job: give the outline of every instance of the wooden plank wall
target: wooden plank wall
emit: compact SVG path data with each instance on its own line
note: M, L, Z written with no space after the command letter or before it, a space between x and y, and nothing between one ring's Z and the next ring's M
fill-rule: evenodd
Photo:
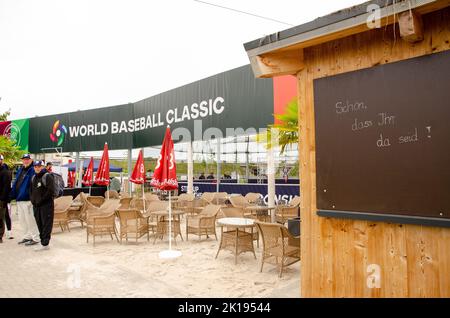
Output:
M301 297L450 297L450 229L410 225L401 225L376 222L345 220L318 217L315 213L316 209L316 184L313 79L406 59L450 49L450 6L442 10L423 16L425 39L421 42L413 44L400 40L397 26L384 27L305 49L304 54L305 68L297 74L298 79L300 131L300 172L302 200L301 211L302 254L301 277ZM370 264L380 265L380 288L369 288L367 283L370 273L366 272Z

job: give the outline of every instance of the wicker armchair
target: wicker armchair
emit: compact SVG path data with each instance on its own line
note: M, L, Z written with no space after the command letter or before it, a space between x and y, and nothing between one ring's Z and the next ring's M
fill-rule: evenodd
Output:
M105 201L105 198L101 196L87 196L87 201L91 203L93 205L97 207L98 207L102 206Z
M148 201L142 198L133 198L130 202L130 208L139 210L145 213L144 208L145 206L145 210L147 209L148 205Z
M259 199L261 198L261 194L260 193L256 193L250 192L245 195L245 199L246 199L248 203L253 204L258 203Z
M129 209L130 207L131 202L133 198L131 197L122 197L119 201L120 205L119 209Z
M62 233L66 228L70 233L69 224L69 210L73 201L73 200L72 196L61 196L63 197L56 198L54 201L54 215L53 224L56 224L60 226Z
M160 201L160 200L157 194L149 193L145 193L144 196L146 200L150 202L153 201Z
M113 241L113 233L119 243L119 241L116 232L116 226L115 222L116 218L116 214L115 212L119 206L119 200L107 200L101 207L97 207L93 205L88 201L87 202L86 217L87 243L89 243L89 235L93 235L93 243L95 247L95 237L99 235L101 236L104 235L109 234Z
M281 278L283 270L286 266L293 264L300 261L300 237L295 237L290 234L286 227L280 224L275 223L255 222L257 226L258 230L262 237L263 244L262 259L260 272L262 272L264 263L267 262L279 266L279 277Z
M276 211L276 222L282 224L286 223L287 220L293 218L298 217L298 213L300 204L300 200L301 201L299 196L295 196L291 201L289 205L283 206L284 205L277 206Z
M244 217L244 213L242 209L241 208L229 207L224 207L223 209L222 207L220 214L224 217L237 217L242 218Z
M147 242L149 239L149 231L148 218L143 216L140 210L134 208L132 209L120 209L116 210L116 214L120 221L120 228L119 232L120 242L121 244L124 236L127 242L130 234L132 238L135 238L137 244L138 239L147 234Z
M209 203L210 204L211 204L214 198L215 194L214 192L203 192L202 197L201 195L201 199L202 199Z
M182 210L183 211L187 213L194 213L194 204L195 196L194 194L182 193L178 198L178 200L172 203L174 209Z
M220 204L225 204L225 203L228 199L228 193L226 192L219 192L215 193L212 202L213 200L213 204L222 205Z
M207 238L209 238L209 235L214 235L217 241L216 227L215 220L216 222L216 217L221 207L220 205L208 205L196 216L188 216L186 219L186 238L188 241L188 234L194 234L199 236L199 239L201 239L201 235L206 235Z
M119 193L115 190L109 190L105 192L105 198L112 199L120 199L120 197Z

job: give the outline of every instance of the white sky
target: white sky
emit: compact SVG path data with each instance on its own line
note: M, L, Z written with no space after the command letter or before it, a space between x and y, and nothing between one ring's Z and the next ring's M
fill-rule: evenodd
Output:
M165 91L248 63L243 43L289 28L290 26L188 0L145 1L141 0L0 0L0 109L0 113L11 107L11 119L17 119L115 105L137 101ZM360 3L365 0L240 0L205 0L209 2L298 25L337 10Z

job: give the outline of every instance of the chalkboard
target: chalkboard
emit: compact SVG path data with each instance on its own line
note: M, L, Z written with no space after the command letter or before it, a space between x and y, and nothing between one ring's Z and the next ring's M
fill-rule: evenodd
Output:
M357 219L364 214L374 216L409 216L421 221L430 218L443 221L441 225L450 222L450 51L438 53L314 80L314 95L316 142L317 207L320 215L339 217L340 212Z

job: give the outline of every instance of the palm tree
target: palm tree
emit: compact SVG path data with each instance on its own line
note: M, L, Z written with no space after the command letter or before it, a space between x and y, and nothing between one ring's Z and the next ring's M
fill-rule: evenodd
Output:
M269 125L267 131L262 133L258 134L257 138L258 142L266 143L267 148L272 148L272 137L274 134L278 134L278 145L281 147L280 154L283 154L287 147L293 144L298 143L298 109L297 96L288 103L284 113L282 114L274 114L275 118L281 121L281 123Z

